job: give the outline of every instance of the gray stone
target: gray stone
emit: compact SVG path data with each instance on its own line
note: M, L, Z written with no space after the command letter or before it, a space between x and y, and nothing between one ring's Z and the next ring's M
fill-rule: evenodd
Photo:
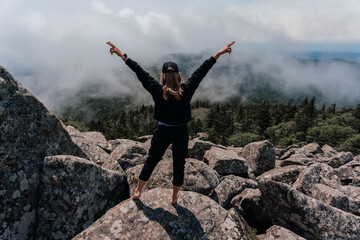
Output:
M330 146L326 144L321 148L323 152L323 156L327 158L331 158L332 157L338 153L335 149Z
M261 175L257 177L257 180L263 179L266 180L272 180L282 182L291 185L295 182L299 175L301 171L302 171L307 168L304 166L302 166L290 165L290 166L283 167L270 170L271 171L266 172Z
M242 153L244 148L242 147L238 147L230 146L226 148L229 150L231 150L236 152L239 157L242 157Z
M297 179L293 185L294 188L306 194L311 194L313 188L315 184L321 183L334 188L337 188L341 186L341 183L339 179L336 175L334 169L326 164L321 163L317 163L310 166L306 169L302 171Z
M328 160L328 165L332 166L333 168L337 168L353 160L353 156L351 152L341 152L332 157Z
M286 184L270 180L268 181L259 181L259 188L264 199L265 207L268 216L270 216L274 225L280 225L307 239L360 239L360 218L350 213L348 213L321 202L300 192Z
M339 190L347 196L349 200L349 212L350 212L356 215L360 216L360 187L352 186L341 186Z
M346 185L352 182L356 177L360 176L360 162L355 160L351 161L346 164L334 169L335 173L339 178L341 182L345 185Z
M43 164L43 160L47 156L62 154L69 154L81 157L88 158L76 144L72 142L71 138L59 119L53 114L47 110L45 106L19 83L15 80L7 70L0 66L0 224L0 238L5 239L30 239L35 236L35 214L38 203L38 190L40 179L40 170Z
M119 164L124 171L125 171L130 168L140 164L144 164L146 159L147 151L143 143L138 142L130 140L125 141L113 150L108 159L104 165L104 167L113 170L119 170Z
M297 150L302 153L303 153L308 157L312 157L317 154L323 154L323 152L319 145L320 144L314 143L310 143Z
M54 156L50 157L46 157L42 176L41 195L38 210L38 224L36 236L37 239L69 239L89 226L109 209L123 200L129 198L129 188L124 174L102 168L91 161L72 156Z
M226 240L232 239L247 240L249 237L246 231L244 220L232 209L227 211L211 199L206 196L190 191L180 191L180 195L177 204L173 206L170 203L171 189L156 188L143 193L140 200L127 200L122 202L113 208L106 212L106 214L84 231L76 236L73 240L98 239L162 239L164 240L177 239Z
M268 141L266 140L264 141L254 142L249 144L245 146L243 152L243 156L246 160L247 161L250 172L257 176L261 175L261 174L274 168L275 166L275 150L274 146Z
M118 146L130 140L126 139L115 139L113 140L109 140L108 143L108 148L110 152L114 151Z
M189 141L188 146L188 155L190 158L194 158L199 160L203 160L203 157L206 151L210 149L214 146L217 146L221 148L226 148L219 145L215 145L214 143L208 141L204 141L196 138L194 139Z
M293 165L308 166L316 162L315 161L313 158L310 158L306 157L306 155L302 153L297 153L295 154L294 154L290 157L284 160L283 159L279 166L283 167L291 165Z
M236 152L234 151L223 149L216 147L212 147L210 150L206 151L205 155L204 156L205 161L207 161L210 167L215 170L218 174L223 175L227 175L231 174L236 175L247 176L247 172L248 168L246 161L244 158L238 156Z
M294 144L292 145L291 145L287 147L286 148L281 150L279 154L279 158L280 156L281 160L283 156L284 158L282 159L287 159L286 158L291 156L291 154L289 153L291 152L295 152L295 150L299 148L299 146ZM285 157L284 155L286 155L284 154L289 155L290 155L290 156ZM293 149L293 151L290 150ZM287 152L289 154L286 154Z
M105 138L102 133L98 132L81 132L77 130L74 127L70 126L65 127L68 131L70 135L73 142L79 146L88 157L90 160L101 166L104 162L108 159L109 155L104 149L108 149L108 144Z
M195 159L187 158L185 163L184 178L184 184L182 185L182 189L188 191L192 191L200 193L207 195L212 190L219 184L219 180L216 172L203 162ZM150 178L147 182L143 189L145 191L155 188L159 187L164 188L172 188L173 169L172 160L161 160L155 168ZM138 178L143 167L143 164L129 169L126 171L127 177L130 187L130 195L133 195L137 186Z
M241 193L244 189L249 188L257 188L257 183L251 179L247 179L237 176L232 175L228 175L224 177L223 178L220 183L215 189L212 196L211 196L213 199L218 201L221 206L227 209L231 208L231 202L232 198Z
M291 231L283 227L277 225L273 225L273 226L268 229L267 230L264 239L267 240L305 240L305 238L303 238Z
M340 209L344 211L349 211L349 199L342 193L338 190L322 184L315 184L313 189L312 192L312 197L325 203Z

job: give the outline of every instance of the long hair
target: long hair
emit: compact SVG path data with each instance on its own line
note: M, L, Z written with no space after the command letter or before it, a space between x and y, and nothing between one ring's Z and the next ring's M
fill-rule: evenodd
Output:
M176 100L180 100L182 95L182 90L180 86L181 81L181 77L180 73L176 72L170 72L166 73L162 73L161 76L161 82L163 86L162 89L163 96L165 100L169 100L168 99L169 94L173 95L176 99ZM167 70L171 71L174 69L170 67L169 66Z

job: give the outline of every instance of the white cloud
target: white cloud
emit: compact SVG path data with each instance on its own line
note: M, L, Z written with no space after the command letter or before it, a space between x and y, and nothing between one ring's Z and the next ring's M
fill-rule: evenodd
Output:
M94 1L93 3L92 1L92 6L93 10L103 14L110 15L112 14L112 10L106 6L103 2L98 1Z

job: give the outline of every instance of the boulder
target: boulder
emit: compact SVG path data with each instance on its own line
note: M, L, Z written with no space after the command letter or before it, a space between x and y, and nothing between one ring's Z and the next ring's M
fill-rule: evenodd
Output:
M216 172L203 162L195 159L187 158L185 163L184 178L184 184L182 185L182 189L188 191L192 191L200 193L207 195L212 190L219 184L219 180ZM143 189L145 191L155 188L159 187L166 188L172 188L172 184L173 170L172 160L161 160L155 168L150 178L147 182ZM126 171L127 177L130 187L130 195L133 195L137 186L138 178L143 167L143 164L129 169Z
M250 239L247 233L244 220L233 210L227 211L211 199L206 196L190 191L180 191L180 195L177 204L173 206L170 203L171 189L155 188L142 194L140 200L126 200L120 203L109 211L87 229L73 238L74 240L97 239L161 239L165 240L176 239L210 239L223 240L234 239L245 240Z
M41 180L41 193L38 211L38 225L36 235L36 239L69 239L89 226L96 220L104 214L107 210L123 200L129 198L129 189L125 175L118 172L105 169L95 164L91 161L72 156L60 156L45 157L45 163Z
M212 147L211 149L205 152L204 158L206 162L208 162L209 166L217 172L218 174L223 175L227 175L231 174L236 175L247 176L247 172L248 168L246 161L244 158L238 156L236 152L234 151L223 149L216 147Z
M242 147L238 147L230 146L226 148L229 150L231 150L236 152L239 157L242 157L242 153L244 148Z
M339 190L348 197L349 203L349 212L350 212L356 215L360 216L360 187L352 186L341 186Z
M105 138L102 133L98 132L81 132L77 130L73 127L71 126L67 126L66 128L71 137L72 141L79 146L88 157L90 160L101 166L104 162L108 159L109 155L104 149L108 149L108 144Z
M300 153L295 153L290 157L284 160L281 160L280 166L283 167L291 165L295 165L308 166L314 163L316 163L315 162L314 158L310 158L305 155L306 154Z
M332 188L323 184L315 184L313 189L312 192L312 197L323 202L332 206L348 212L349 210L349 199L341 192L337 189Z
M319 144L315 143L310 143L306 145L299 149L298 148L298 152L304 153L307 157L313 157L317 154L323 154L323 152Z
M323 156L327 158L330 158L338 153L335 149L330 146L326 144L321 148L323 152Z
M226 148L219 145L215 145L214 143L208 141L204 141L196 138L194 139L189 141L188 146L188 155L190 158L194 158L199 160L203 160L203 157L206 151L210 149L214 146L217 146L221 148Z
M293 185L294 188L306 194L311 194L313 188L315 184L320 183L321 183L334 188L337 188L341 186L341 183L339 179L336 175L334 169L326 164L321 163L317 163L310 166L306 169L302 171L297 179Z
M282 159L286 159L286 158L291 156L291 153L295 153L295 150L299 148L299 146L294 144L292 145L291 145L280 151L278 156Z
M117 147L123 143L125 143L130 140L126 139L115 139L113 140L109 140L108 143L108 148L110 152L110 153L116 149Z
M347 185L351 183L356 178L359 176L360 176L360 162L355 160L351 161L346 164L334 169L335 173L339 178L343 185Z
M341 152L331 157L328 161L328 165L333 166L331 167L336 168L341 166L353 160L353 156L351 152Z
M36 216L35 216L38 203L39 195L38 189L40 180L40 171L45 157L53 155L66 154L87 158L85 154L71 139L68 133L60 121L55 115L48 111L44 105L18 82L15 80L7 70L0 66L0 224L0 235L2 239L31 239L35 236Z
M300 192L286 184L270 180L268 181L259 181L259 188L264 199L266 215L271 217L273 223L284 227L307 239L358 239L360 235L360 218L350 213L345 212L308 196Z
M249 144L245 146L243 152L243 156L246 160L247 161L250 172L256 176L258 176L265 172L270 170L274 168L275 166L275 150L274 146L268 141L267 140L263 141L255 142Z
M301 171L302 171L307 168L304 166L302 166L290 165L290 166L283 167L270 170L271 171L266 172L259 176L257 178L258 181L262 179L267 180L272 180L282 182L291 185L295 182L299 175Z
M257 188L257 183L251 179L247 179L237 176L232 175L228 175L224 177L223 178L220 183L215 189L211 197L216 201L223 207L227 209L231 208L231 202L232 198L241 193L244 189L249 188Z
M249 225L255 228L260 232L265 232L265 230L271 226L271 222L269 218L265 215L264 208L264 203L259 189L246 188L239 194L232 198L231 205L238 208L240 213L244 218Z
M291 231L285 228L278 225L273 225L273 226L266 230L266 233L264 237L264 240L305 240L305 238L303 238Z
M124 170L125 171L130 168L140 164L144 164L146 159L147 151L143 145L143 143L138 142L130 140L125 141L113 150L108 159L104 165L104 167L113 170L119 170L120 168Z

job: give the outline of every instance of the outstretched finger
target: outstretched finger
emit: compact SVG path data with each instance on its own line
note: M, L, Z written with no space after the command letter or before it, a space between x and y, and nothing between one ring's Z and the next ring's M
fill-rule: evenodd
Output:
M236 41L233 41L227 45L228 47L232 46L235 42Z
M114 43L113 45L110 41L106 42L106 43L112 47L115 47Z

